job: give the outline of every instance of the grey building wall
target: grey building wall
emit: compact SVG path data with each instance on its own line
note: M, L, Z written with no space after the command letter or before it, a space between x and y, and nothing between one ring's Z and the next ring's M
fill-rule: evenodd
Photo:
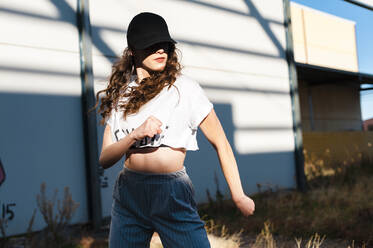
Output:
M19 1L0 1L0 20L2 24L0 40L0 157L5 177L0 186L0 215L8 220L7 235L13 235L25 232L32 215L33 211L37 207L36 196L39 192L41 183L46 183L48 197L52 197L54 190L59 189L58 199L62 198L64 186L68 186L73 197L80 205L71 223L88 222L87 199L82 125L81 96L81 87L79 53L78 34L76 26L76 0L56 1ZM38 210L32 230L40 230L45 224Z

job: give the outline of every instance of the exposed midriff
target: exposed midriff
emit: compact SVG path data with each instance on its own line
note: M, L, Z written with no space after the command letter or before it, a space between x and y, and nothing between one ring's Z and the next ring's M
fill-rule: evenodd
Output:
M159 147L149 147L143 148L129 149L126 154L126 158L124 163L126 167L135 171L150 173L168 173L177 171L183 168L186 154L186 148L175 148L167 146L161 146Z

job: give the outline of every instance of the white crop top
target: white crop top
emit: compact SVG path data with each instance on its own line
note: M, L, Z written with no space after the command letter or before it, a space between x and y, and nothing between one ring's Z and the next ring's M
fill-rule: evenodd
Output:
M147 137L134 143L130 148L157 147L164 145L176 148L183 148L194 151L199 149L197 142L196 136L199 125L205 117L209 114L213 107L213 105L209 100L198 82L184 75L180 75L174 83L178 90L172 85L168 90L168 86L164 87L160 93L140 108L138 113L127 115L126 120L123 119L123 110L118 108L118 112L112 109L110 116L106 122L111 128L111 133L113 142L117 142L143 123L151 114L162 122L161 128L162 132L151 138ZM136 77L132 77L129 87L135 87L138 85L135 81Z

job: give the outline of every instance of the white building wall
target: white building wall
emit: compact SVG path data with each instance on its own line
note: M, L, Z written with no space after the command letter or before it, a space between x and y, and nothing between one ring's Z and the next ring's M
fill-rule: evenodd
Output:
M356 22L326 13L297 3L291 2L291 15L293 31L294 55L295 61L302 63L315 65L324 67L356 72L358 71L358 61L356 43Z

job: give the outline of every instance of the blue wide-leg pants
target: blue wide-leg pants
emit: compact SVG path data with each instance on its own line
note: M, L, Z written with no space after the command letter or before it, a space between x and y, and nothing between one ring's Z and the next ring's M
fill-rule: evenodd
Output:
M135 171L125 167L118 175L114 186L109 239L109 248L148 248L154 231L158 233L164 248L211 248L204 225L197 211L196 203L194 197L194 190L193 185L186 171L185 167L178 171L170 173L147 173Z

